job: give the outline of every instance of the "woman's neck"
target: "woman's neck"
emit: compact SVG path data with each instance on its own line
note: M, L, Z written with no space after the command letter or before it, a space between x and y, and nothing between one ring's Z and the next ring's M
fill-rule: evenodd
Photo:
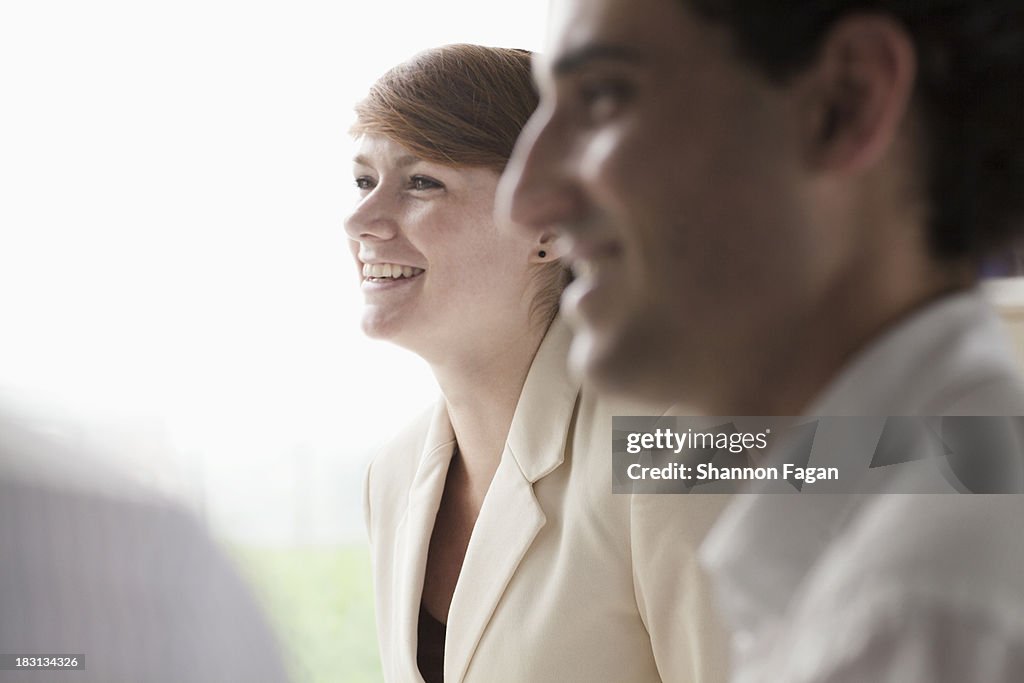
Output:
M534 357L546 332L546 326L531 326L516 334L505 337L502 343L479 346L470 353L460 354L442 363L433 363L431 367L446 400L449 417L455 433L459 451L459 468L463 469L472 498L481 504L499 463L519 398Z

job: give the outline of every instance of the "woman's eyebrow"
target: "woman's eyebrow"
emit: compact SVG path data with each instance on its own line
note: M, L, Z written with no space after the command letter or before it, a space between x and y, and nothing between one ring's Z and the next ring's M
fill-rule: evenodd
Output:
M403 155L395 160L395 165L401 168L411 166L424 160L412 155ZM367 157L360 155L356 155L353 159L353 163L364 166L373 167L373 165Z

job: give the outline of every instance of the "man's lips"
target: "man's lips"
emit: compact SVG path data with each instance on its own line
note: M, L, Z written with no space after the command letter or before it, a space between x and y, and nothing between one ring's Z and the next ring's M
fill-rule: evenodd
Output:
M563 260L575 268L577 264L596 261L603 259L616 257L622 252L622 244L617 240L587 240L570 237L561 237L558 242L558 250L563 256Z

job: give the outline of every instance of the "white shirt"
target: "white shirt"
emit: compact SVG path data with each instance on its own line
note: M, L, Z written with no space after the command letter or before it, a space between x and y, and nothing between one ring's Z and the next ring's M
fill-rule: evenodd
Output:
M701 550L701 561L714 579L717 600L732 631L734 682L971 682L1024 680L1024 495L957 495L751 494L739 496L712 530ZM996 317L979 292L973 291L944 298L898 324L856 357L808 411L808 415L1024 415L1024 387Z

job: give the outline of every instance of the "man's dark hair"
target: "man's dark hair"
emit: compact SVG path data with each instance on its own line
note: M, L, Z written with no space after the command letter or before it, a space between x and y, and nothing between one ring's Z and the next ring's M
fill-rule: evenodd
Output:
M681 0L701 18L730 28L740 55L772 79L780 83L812 63L830 29L844 16L858 12L887 14L901 23L915 44L919 71L913 99L924 126L927 200L930 204L929 237L933 252L941 258L980 257L1012 241L1024 228L1024 0Z

